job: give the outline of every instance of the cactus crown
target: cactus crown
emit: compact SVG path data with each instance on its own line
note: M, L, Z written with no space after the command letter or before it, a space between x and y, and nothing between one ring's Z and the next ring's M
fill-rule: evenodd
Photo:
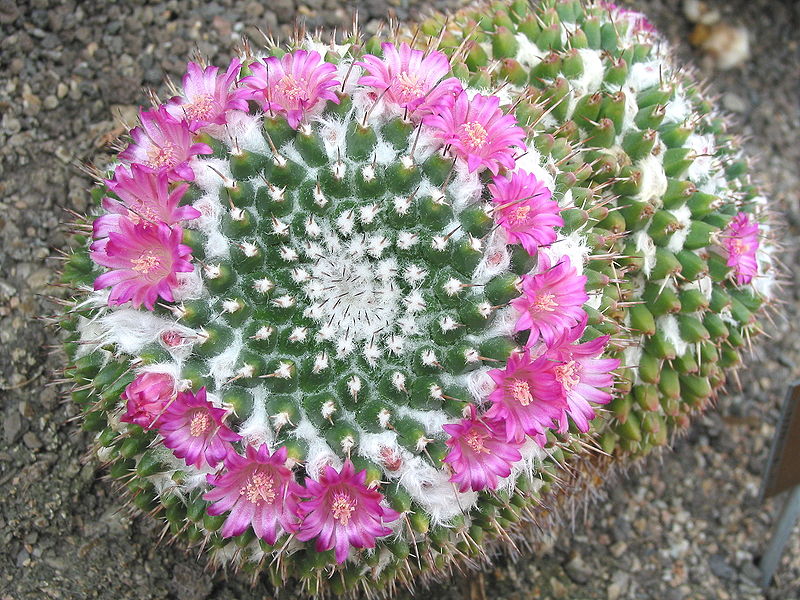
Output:
M66 263L64 279L79 289L64 320L74 397L85 412L84 428L97 432L97 453L130 489L137 507L162 513L174 535L208 547L214 559L268 574L277 584L294 575L314 594L330 579L337 591L356 589L365 572L387 585L420 572L434 575L458 558L477 557L519 528L511 524L543 518L539 507L547 494L569 495L563 464L582 471L611 464L589 450L596 445L615 457L642 454L663 443L712 398L739 357L773 277L762 243L764 200L750 183L737 145L688 74L676 72L644 17L609 5L563 0L532 9L523 1L429 20L411 35L399 31L392 43L353 40L327 46L308 38L259 58L248 50L225 71L190 63L180 93L143 114L115 168L94 192L102 210L78 224L80 246Z

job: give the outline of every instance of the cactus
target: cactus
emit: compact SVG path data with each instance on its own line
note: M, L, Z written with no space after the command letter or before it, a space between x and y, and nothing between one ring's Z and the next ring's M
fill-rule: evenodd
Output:
M363 587L388 589L478 561L552 519L551 510L602 478L609 468L664 445L715 398L758 325L774 276L769 254L766 201L751 182L736 140L687 71L677 69L643 16L603 3L586 6L577 0L548 1L534 9L519 0L432 18L387 40L352 36L339 45L300 36L287 50L271 46L263 57L246 47L225 71L192 62L176 96L143 112L113 170L98 176L95 212L75 223L77 248L66 261L62 279L76 290L63 318L73 399L83 411L83 428L96 433L95 451L139 508L163 520L172 538L204 548L214 564L232 564L278 585L295 578L309 594L353 592Z

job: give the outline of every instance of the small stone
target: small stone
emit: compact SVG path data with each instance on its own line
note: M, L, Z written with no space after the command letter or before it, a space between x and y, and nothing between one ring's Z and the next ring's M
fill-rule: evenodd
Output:
M16 567L21 568L28 565L30 556L28 552L23 548L18 552L16 559Z
M42 447L42 443L39 439L34 433L29 431L23 435L23 442L29 449L33 450L37 450Z
M16 442L19 436L22 426L22 421L19 412L11 410L7 415L3 422L4 432L4 437L6 445L10 446Z
M761 577L761 571L755 564L749 561L745 561L740 567L739 576L740 580L750 583L759 582Z
M59 99L62 99L66 97L69 91L69 86L62 82L60 82L57 86L56 90L56 94Z
M629 575L623 571L619 570L614 572L611 583L607 589L607 596L608 600L618 600L621 598L625 597L627 591L629 586Z
M21 124L19 120L11 116L10 113L6 113L3 118L0 127L8 133L12 135L18 133L21 129Z
M54 152L55 156L65 164L69 164L72 159L72 155L62 146L58 146Z
M43 102L43 106L45 110L52 110L57 107L59 103L57 97L53 95L48 95Z
M722 579L727 580L735 580L737 576L736 570L729 565L724 556L716 554L709 557L709 567L713 574Z
M566 598L568 594L568 591L566 587L560 580L555 577L551 577L549 581L553 598Z
M14 22L19 17L19 10L17 7L17 3L13 0L0 0L0 24L9 24Z
M9 66L9 72L13 74L19 74L24 67L24 61L19 57L15 57L11 62Z
M626 519L622 517L618 517L614 522L612 529L612 534L615 540L620 541L629 539L633 533L630 522Z
M249 19L255 19L261 16L264 12L264 5L260 2L249 2L244 9L245 13Z
M564 569L569 578L574 582L582 585L587 583L592 575L591 571L579 554L575 554L568 563L564 564Z
M610 551L613 557L618 558L624 554L627 549L627 544L623 541L620 540L612 545L610 548Z
M36 414L31 403L26 400L22 400L18 405L19 413L24 417L28 419L32 418Z
M722 102L725 109L735 113L744 113L747 109L747 105L744 99L743 99L738 95L732 92L726 92L722 98Z

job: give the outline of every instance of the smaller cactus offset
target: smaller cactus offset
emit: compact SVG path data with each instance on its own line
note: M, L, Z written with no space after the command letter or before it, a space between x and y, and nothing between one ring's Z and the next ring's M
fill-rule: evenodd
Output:
M248 47L224 70L192 62L175 97L142 112L113 169L99 177L96 212L77 223L79 247L67 260L63 278L77 290L63 319L73 398L84 412L84 429L96 432L96 453L128 491L135 506L161 519L172 537L204 549L216 564L232 564L279 585L296 578L310 594L394 587L445 572L456 562L469 565L553 519L550 513L612 466L663 445L715 396L751 334L773 278L765 237L765 200L751 184L735 141L688 74L675 70L644 17L605 3L588 6L569 0L531 8L519 1L431 19L414 32L399 30L391 41L351 37L339 45L306 38L258 57Z

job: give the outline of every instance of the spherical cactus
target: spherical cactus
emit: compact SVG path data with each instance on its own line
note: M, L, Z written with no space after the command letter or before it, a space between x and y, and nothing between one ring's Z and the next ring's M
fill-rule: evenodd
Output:
M96 452L138 507L164 521L172 537L205 550L214 564L231 564L280 584L294 578L311 594L376 589L446 572L454 561L469 565L553 519L552 512L615 465L663 445L714 399L753 333L772 282L765 200L751 183L734 137L686 70L677 70L644 16L603 3L547 2L533 10L522 0L430 19L412 30L397 30L392 40L348 38L339 45L306 38L259 56L248 48L224 70L191 62L176 97L143 112L112 169L98 179L96 212L79 222L78 248L67 261L62 279L75 287L74 303L63 318L74 398L84 412L83 428L96 432Z

